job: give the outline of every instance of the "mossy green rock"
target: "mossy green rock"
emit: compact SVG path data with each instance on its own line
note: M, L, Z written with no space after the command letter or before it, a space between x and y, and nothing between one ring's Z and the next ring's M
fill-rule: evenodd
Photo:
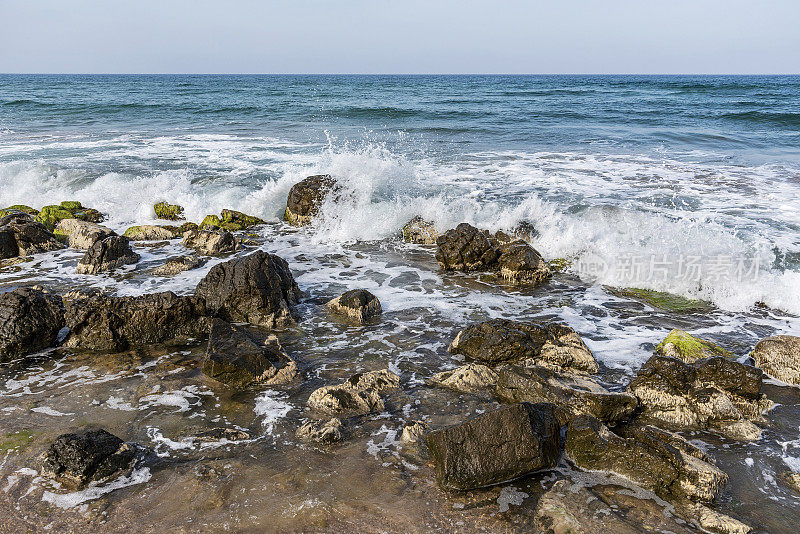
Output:
M571 259L565 258L557 258L548 262L550 267L551 271L558 273L563 272L567 270L572 266L573 262Z
M184 209L182 206L175 204L171 204L164 202L160 202L154 205L154 210L157 217L161 219L176 221L186 219L183 215Z
M59 206L71 212L74 212L83 209L83 207L81 203L77 201L63 201L62 201Z
M209 227L221 227L222 221L218 216L214 215L207 215L200 224L199 227L201 229Z
M36 220L52 231L59 222L64 219L74 218L73 213L63 207L55 205L49 205L43 207L37 216Z
M616 288L606 287L607 290L618 297L630 298L645 303L659 309L679 313L687 313L706 312L712 309L711 303L701 300L695 300L670 293L637 288Z
M236 225L242 227L238 229L250 228L249 227L265 223L265 221L257 217L249 215L233 210L224 209L221 213L221 217L223 225Z
M677 358L687 363L692 363L703 358L720 357L731 359L735 358L734 354L726 350L711 342L695 337L688 333L678 329L674 329L667 336L656 348L655 351L659 355Z
M178 233L181 235L188 231L198 228L197 224L193 222L186 222L181 225L178 229Z
M29 206L25 205L13 205L0 210L0 217L3 217L12 213L16 213L21 212L29 214L34 216L38 215L39 211Z
M26 447L33 441L34 437L31 431L24 429L19 431L3 434L0 438L0 451L13 451L17 452Z

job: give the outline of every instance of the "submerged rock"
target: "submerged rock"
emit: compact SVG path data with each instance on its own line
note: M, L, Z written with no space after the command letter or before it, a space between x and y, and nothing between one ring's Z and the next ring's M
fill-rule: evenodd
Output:
M278 256L261 251L257 251L245 256L236 258L214 266L195 288L195 295L204 299L210 313L230 322L248 322L252 324L269 327L283 326L294 323L290 309L299 300L299 290L286 261Z
M689 364L677 359L656 355L648 360L630 383L629 389L639 400L643 420L679 429L686 428L713 430L733 439L748 440L758 439L761 431L753 422L763 422L762 413L773 405L761 392L763 372L759 369L720 357L705 359Z
M562 424L567 424L572 417L583 414L589 414L605 422L614 424L629 419L638 405L637 397L629 393L609 391L596 382L585 377L560 373L542 366L524 367L511 365L503 367L499 372L496 390L496 396L505 402L551 402L559 408L558 416Z
M296 364L282 349L276 338L269 338L266 343L260 343L247 331L219 319L212 319L211 322L207 350L201 364L203 373L207 376L232 387L244 388L254 384L279 384L286 383L296 378L298 372Z
M473 393L492 388L496 385L498 378L498 374L489 367L479 364L471 363L452 370L443 371L432 376L429 381L433 384L438 385L461 392L469 393Z
M508 361L530 360L534 363L565 371L588 373L596 373L599 367L591 351L576 332L568 326L552 323L542 325L501 319L494 319L472 325L459 332L447 350L453 354L461 354L471 359L492 365Z
M0 256L4 259L19 256L25 256L64 248L64 246L48 228L33 219L30 215L20 212L5 216L0 221Z
M437 481L444 490L459 491L483 487L507 481L537 470L555 467L559 457L560 427L550 404L520 403L502 407L494 411L472 417L461 423L429 432L426 436L425 441L436 469Z
M166 343L182 344L191 339L205 336L208 329L203 301L193 297L179 297L170 291L133 297L116 297L100 294L81 299L72 300L66 303L66 324L70 332L64 344L68 347L99 351L119 352L132 347Z
M647 304L655 308L671 312L680 313L694 313L707 312L712 309L711 303L701 300L695 300L670 293L638 288L617 288L604 286L609 292L619 297L628 298Z
M204 265L206 261L193 255L186 255L178 257L170 258L162 265L153 269L152 274L159 276L173 276L185 271L198 268Z
M340 419L336 418L332 418L327 420L309 420L296 430L296 437L301 440L311 442L316 442L324 444L328 444L342 441L344 436L342 431L343 425Z
M107 431L101 430L87 430L77 433L70 433L59 436L47 451L42 467L42 474L53 477L74 487L81 487L91 482L107 479L130 468L136 455L136 445L125 442Z
M485 233L467 223L461 223L454 229L449 230L437 239L436 259L443 270L471 271L486 271L493 270L497 265L497 260L500 254Z
M548 263L542 258L540 254L527 243L521 240L516 240L499 247L500 254L497 261L501 276L508 281L538 284L550 278L552 274Z
M229 232L224 230L192 229L184 232L183 244L185 247L193 249L202 255L216 256L233 253L238 249L238 244L233 235Z
M373 294L366 290L362 289L354 289L346 292L330 301L326 304L334 313L348 317L361 325L382 314L382 308L380 302Z
M64 237L68 246L74 248L86 250L92 247L96 242L117 234L111 229L93 222L84 221L72 218L62 220L55 226L54 235Z
M220 427L200 432L192 436L197 442L205 443L219 441L228 441L232 442L248 440L251 439L250 433L239 429L226 427Z
M96 274L113 270L124 265L137 263L141 257L131 249L128 238L123 236L112 236L96 242L89 248L84 256L79 261L76 271L79 274Z
M691 363L704 358L716 357L733 358L733 354L711 342L697 338L681 330L673 329L661 343L656 346L655 352L660 355L679 359L687 363Z
M402 231L402 235L403 241L411 243L420 244L431 245L435 244L439 236L432 222L425 221L422 217L416 216L403 226Z
M354 375L341 384L321 387L313 392L306 403L310 408L319 412L331 415L347 414L352 415L362 415L374 412L382 412L385 407L380 392L399 389L399 376L387 370L378 370Z
M154 225L138 225L127 228L123 234L123 235L133 241L159 241L170 240L174 238L178 235L178 231L172 228Z
M302 226L309 223L318 212L327 195L335 186L335 180L329 175L315 175L300 181L291 188L287 200L287 206L284 215L284 220L294 226Z
M701 451L678 436L652 427L634 427L625 438L611 431L597 419L587 414L574 418L569 424L566 437L565 450L572 462L580 468L595 471L606 471L622 476L668 500L710 502L714 500L727 482L727 475L709 462L707 457Z
M61 298L30 288L19 288L10 292L0 293L0 363L28 354L37 352L56 345L59 332L65 325L64 312Z
M166 202L160 202L155 204L153 208L157 218L162 219L176 221L186 219L183 215L184 209L182 206L175 204L170 204Z
M789 384L800 385L800 337L785 335L780 335L762 339L756 346L751 355L756 366L760 368L768 375Z

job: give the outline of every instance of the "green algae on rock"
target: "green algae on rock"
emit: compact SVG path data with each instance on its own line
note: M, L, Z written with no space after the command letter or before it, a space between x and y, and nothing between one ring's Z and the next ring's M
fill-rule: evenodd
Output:
M79 201L65 201L58 205L52 205L44 206L36 215L36 220L52 231L61 220L73 218L89 222L98 223L103 222L104 218L103 214L96 209L83 207Z
M617 288L604 286L605 289L616 296L620 297L633 299L663 310L680 313L692 313L710 311L713 305L707 301L691 299L670 293L652 290L637 288Z
M134 241L156 241L172 239L178 235L177 229L175 227L171 227L152 225L138 225L127 228L122 235Z
M563 272L567 270L571 267L573 263L573 259L563 258L556 258L548 262L551 271L555 273Z
M159 202L154 205L154 212L159 219L171 220L172 221L184 220L186 218L182 215L185 209L181 206L176 204L170 204L166 202Z
M28 429L24 429L3 434L0 438L0 451L12 451L17 452L30 445L34 438L34 434Z
M10 214L20 212L35 216L38 215L39 211L29 206L25 205L12 205L0 210L0 218Z
M730 359L735 358L734 354L719 346L711 342L693 336L685 331L677 329L673 329L660 344L656 346L655 351L658 355L677 358L687 363L692 363L703 358L718 357L722 357Z
M265 221L257 217L248 215L234 210L223 209L220 216L214 215L207 215L200 224L198 228L218 227L231 232L243 230L257 225L264 224Z

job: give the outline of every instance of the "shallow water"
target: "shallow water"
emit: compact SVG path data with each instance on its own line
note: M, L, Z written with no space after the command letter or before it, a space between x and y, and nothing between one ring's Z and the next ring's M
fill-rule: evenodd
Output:
M800 334L800 216L796 200L800 191L799 77L54 77L0 76L0 204L43 205L73 198L107 213L113 229L153 221L152 203L162 200L184 204L190 221L232 207L270 220L250 240L287 260L304 295L298 326L278 332L282 344L307 375L301 385L234 393L203 377L196 365L205 346L162 348L101 357L62 350L0 367L0 435L18 433L9 452L0 450L0 497L10 525L31 524L75 531L83 526L152 531L189 530L187 516L199 530L478 531L526 530L543 476L507 485L530 496L500 512L499 489L464 498L444 495L433 485L430 468L397 437L405 422L421 419L444 425L496 406L490 397L457 394L425 386L426 377L461 363L445 351L456 332L468 323L494 317L562 320L580 333L602 364L602 378L620 389L671 328L681 328L719 343L743 359L759 339L777 333ZM687 436L702 444L732 478L718 508L765 532L792 532L800 517L800 498L781 482L783 472L800 469L800 390L771 384L767 393L777 403L761 440L750 444L722 441L706 433ZM400 243L397 234L403 223L418 214L434 221L440 231L465 221L497 231L530 220L539 232L532 243L547 259L569 258L573 266L540 288L508 287L489 276L439 273L431 248ZM154 449L162 462L148 471L138 470L107 494L70 495L38 477L36 457L56 435L89 423ZM143 260L110 276L75 276L78 251L55 251L0 271L2 289L38 283L58 292L94 285L124 296L167 290L187 294L218 259L172 278L152 277L148 270L184 250L177 240L155 247L136 247ZM388 368L401 374L402 392L390 397L386 413L347 422L348 441L326 450L297 444L293 432L308 416L304 402L315 387L340 381L356 371ZM346 188L339 203L325 205L315 227L296 231L278 222L291 184L318 171L334 174ZM321 304L345 289L364 287L379 297L385 313L378 324L355 328L330 317ZM703 314L672 314L609 293L603 285L649 287L713 301L715 308ZM191 436L222 425L248 430L251 441L201 444Z

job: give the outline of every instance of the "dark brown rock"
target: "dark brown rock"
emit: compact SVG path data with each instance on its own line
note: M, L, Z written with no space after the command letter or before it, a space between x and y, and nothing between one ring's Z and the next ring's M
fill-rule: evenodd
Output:
M516 240L499 247L499 257L497 261L501 276L508 281L519 283L539 284L550 278L552 274L549 265L536 250L527 243L521 240Z
M380 302L373 294L366 290L362 289L354 289L346 292L328 302L327 307L336 313L347 317L360 324L364 324L370 320L382 314L382 308Z
M440 267L445 270L470 271L488 271L496 268L499 253L485 233L467 223L461 223L454 229L449 230L437 239L437 247L436 258Z
M60 297L44 293L41 291L29 288L20 288L13 291L0 294L0 362L6 361L51 347L56 344L59 332L65 325L63 304Z
M438 483L444 490L457 491L483 487L507 481L537 470L555 467L559 457L560 428L552 404L541 404L519 403L470 418L462 423L430 432L425 437L426 444L435 465Z
M183 234L183 245L188 248L194 249L199 253L205 255L216 256L228 254L235 252L238 248L238 244L232 233L226 230L216 229L218 230L199 228L197 229L190 229Z
M124 265L137 263L140 259L140 255L132 251L127 237L121 236L112 236L95 242L87 251L83 257L79 262L76 271L79 274L96 274L113 270Z
M284 220L295 226L301 226L309 223L318 212L320 207L324 201L326 196L335 187L335 180L329 175L316 175L309 177L294 185L290 190L287 200L287 206L284 216Z
M194 297L179 297L170 291L133 297L114 297L101 294L66 302L66 323L71 332L65 342L65 346L89 350L117 352L136 346L146 346L154 344L181 344L191 339L205 336L208 328L203 301Z
M206 306L210 313L230 322L248 322L252 324L269 327L281 326L294 323L289 307L296 304L299 298L299 290L286 261L278 256L261 251L257 251L250 254L214 266L196 287L195 295L205 300Z
M72 486L81 487L90 482L106 479L127 469L131 466L136 454L136 447L101 429L60 435L47 451L42 468L42 473L55 478Z
M29 214L19 212L10 214L0 218L0 248L3 258L29 255L57 250L65 247L44 225L37 221ZM9 255L15 252L14 256Z

